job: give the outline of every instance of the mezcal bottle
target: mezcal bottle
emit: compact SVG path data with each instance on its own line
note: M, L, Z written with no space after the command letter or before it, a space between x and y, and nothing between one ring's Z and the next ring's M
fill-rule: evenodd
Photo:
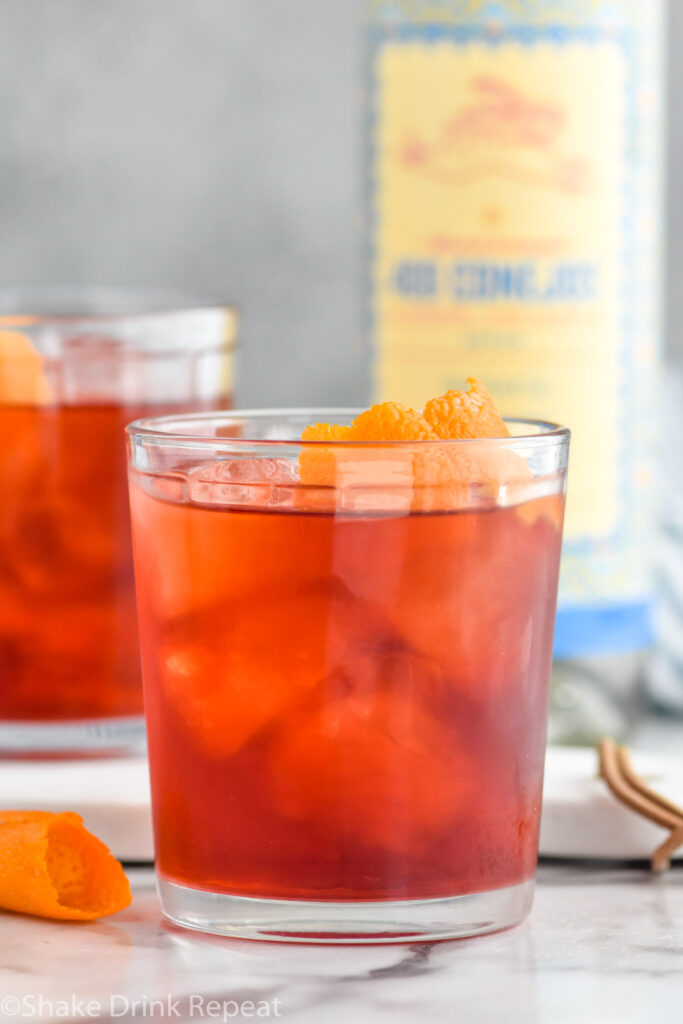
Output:
M378 0L369 4L366 22L366 241L367 329L374 370L374 397L417 405L474 375L483 378L504 414L559 420L573 430L566 525L556 636L551 737L589 741L604 732L623 733L634 703L644 651L651 637L650 531L651 453L654 414L654 383L660 339L660 193L664 0Z

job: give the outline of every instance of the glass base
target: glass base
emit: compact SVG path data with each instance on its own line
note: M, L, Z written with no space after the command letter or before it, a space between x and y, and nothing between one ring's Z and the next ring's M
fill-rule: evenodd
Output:
M437 899L394 901L360 901L330 902L258 899L226 895L186 887L160 878L157 883L164 915L180 927L232 937L281 942L306 942L326 944L371 944L441 940L476 936L510 927L520 922L531 909L535 881L529 880L517 885L482 893Z
M119 756L141 752L145 745L144 717L139 716L121 718L55 721L0 721L0 757L22 758L53 757L90 757Z

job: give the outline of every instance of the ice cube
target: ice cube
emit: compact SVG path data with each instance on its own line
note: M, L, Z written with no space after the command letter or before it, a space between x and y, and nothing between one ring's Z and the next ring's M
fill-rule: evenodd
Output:
M82 333L63 340L60 379L62 399L68 403L95 401L121 401L124 394L128 397L123 385L124 369L126 358L125 348L120 340L106 335Z
M59 488L44 484L23 492L24 506L17 511L15 504L18 488L13 489L13 500L0 535L5 555L5 568L32 598L97 595L111 578L117 555L117 538L96 506L76 500Z
M295 492L293 486L298 480L296 461L274 457L258 459L253 458L218 460L192 470L188 476L189 500L203 505L272 506L293 505Z
M131 488L131 505L135 545L138 552L138 585L143 603L152 607L158 616L166 620L243 600L249 601L262 595L284 595L327 578L334 567L330 539L332 521L320 516L294 516L282 513L253 515L230 514L232 506L184 504L156 500L135 484Z
M267 591L188 616L171 624L161 657L161 669L167 695L190 726L200 747L213 756L222 757L232 755L281 715L296 709L329 676L338 677L348 660L369 646L377 629L363 602L355 601L340 581L333 578L293 590Z
M284 726L272 751L270 775L277 804L283 814L302 821L341 842L349 842L405 853L426 850L464 809L473 790L474 778L469 757L462 749L455 732L423 709L418 696L387 690L361 696L355 694L339 700L322 699L314 709L304 711Z
M553 594L554 582L552 536L559 536L545 517L529 526L514 509L500 509L484 513L467 513L424 521L424 530L414 529L407 541L405 556L408 569L400 583L391 610L391 623L406 645L436 660L456 693L477 701L490 701L519 690L529 676L532 661L544 657L539 652L547 643L554 605Z

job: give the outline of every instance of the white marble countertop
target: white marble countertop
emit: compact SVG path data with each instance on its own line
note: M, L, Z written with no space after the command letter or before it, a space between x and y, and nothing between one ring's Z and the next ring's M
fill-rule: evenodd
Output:
M425 944L342 948L281 945L206 937L172 928L161 919L150 868L129 870L135 896L132 906L115 917L89 925L66 925L0 913L0 1024L30 1020L177 1021L276 1019L304 1024L418 1024L441 1021L458 1024L650 1024L680 1024L683 1012L683 868L657 878L634 866L542 864L532 917L514 930L473 940Z

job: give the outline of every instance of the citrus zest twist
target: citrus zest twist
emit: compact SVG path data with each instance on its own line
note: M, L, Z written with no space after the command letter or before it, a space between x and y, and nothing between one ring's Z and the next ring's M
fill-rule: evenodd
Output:
M458 507L468 503L471 485L486 486L494 492L503 480L523 476L527 464L513 453L490 448L473 450L437 445L408 446L387 451L380 457L374 445L404 442L505 438L510 434L486 387L475 378L468 378L466 391L451 390L426 404L424 413L396 402L380 403L363 412L348 426L320 422L305 428L301 436L302 441L323 443L304 447L299 458L299 473L302 484L314 487L358 488L371 481L373 486L400 487L410 481L413 489L412 507L419 509ZM335 442L366 442L367 450L352 446L338 446Z
M442 439L456 439L497 438L509 436L509 431L498 411L486 387L475 378L468 378L468 391L451 390L441 397L432 400L425 405L424 416L437 436Z
M306 427L301 436L302 441L338 441L379 442L508 437L509 432L486 387L475 378L468 378L468 391L451 390L442 396L428 402L423 413L396 402L386 402L374 405L356 418L350 426L325 423L319 423Z

